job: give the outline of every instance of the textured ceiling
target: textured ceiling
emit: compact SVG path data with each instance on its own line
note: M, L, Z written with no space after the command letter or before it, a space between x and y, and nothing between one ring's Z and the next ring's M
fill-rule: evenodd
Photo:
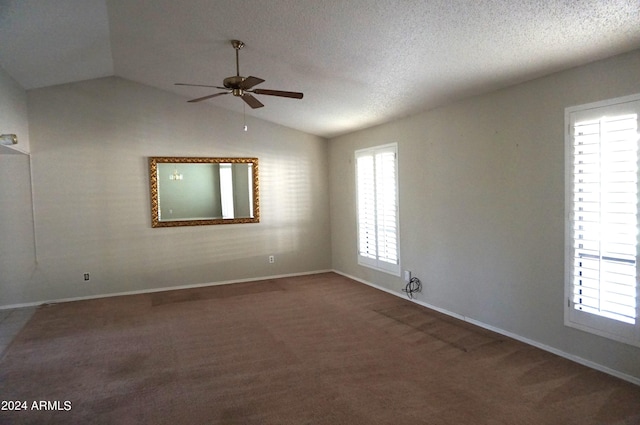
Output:
M246 114L314 134L330 137L377 124L456 100L539 77L553 72L640 48L640 0L233 0L157 0L151 1L103 0L0 0L0 66L27 89L111 75L115 75L192 98L217 92L213 89L175 86L175 82L221 85L224 78L235 74L235 53L228 40L239 39L247 44L240 52L240 74L266 79L258 88L305 92L302 101L260 95L265 107L255 110L246 107ZM215 106L242 112L244 102L229 95L205 101ZM196 102L194 108L207 107Z

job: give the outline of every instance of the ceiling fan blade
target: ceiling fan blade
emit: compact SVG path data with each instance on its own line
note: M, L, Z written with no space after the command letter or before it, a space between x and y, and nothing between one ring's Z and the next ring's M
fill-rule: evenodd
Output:
M241 89L246 90L251 88L265 81L265 80L256 77L250 76L246 78L239 84L239 85Z
M222 93L217 93L210 95L194 99L188 101L188 103L191 103L203 101L217 96L229 94L229 92L220 92Z
M276 90L260 89L257 89L253 90L253 93L264 95L267 95L283 97L299 99L303 99L303 93L298 92L280 91Z
M254 109L259 108L264 106L263 104L254 97L251 95L246 93L242 95L242 98L250 107Z
M216 86L208 85L195 84L183 83L174 83L174 85L184 86L203 87L215 88L224 90L227 88L225 87Z

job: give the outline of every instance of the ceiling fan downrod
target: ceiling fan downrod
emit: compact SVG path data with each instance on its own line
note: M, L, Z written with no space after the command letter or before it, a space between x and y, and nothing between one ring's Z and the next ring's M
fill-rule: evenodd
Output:
M224 80L224 86L232 89L232 94L235 96L242 97L244 94L244 90L238 86L244 81L244 78L240 76L239 69L239 50L245 46L244 42L237 40L231 40L231 44L235 50L236 56L236 77L229 77Z
M237 70L236 76L240 76L239 69L239 50L243 48L245 46L244 42L243 42L239 40L232 40L231 42L236 52L236 72Z

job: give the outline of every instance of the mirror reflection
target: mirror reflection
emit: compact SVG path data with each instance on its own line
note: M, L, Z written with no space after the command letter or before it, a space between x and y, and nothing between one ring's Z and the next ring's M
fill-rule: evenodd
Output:
M258 187L258 158L151 157L149 161L150 167L151 198L152 204L152 227L158 227L259 222Z

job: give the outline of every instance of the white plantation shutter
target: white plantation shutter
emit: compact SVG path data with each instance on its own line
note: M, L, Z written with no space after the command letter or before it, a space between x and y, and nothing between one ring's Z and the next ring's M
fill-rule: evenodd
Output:
M358 229L359 255L374 260L377 258L376 239L376 225L375 178L374 155L362 156L357 158L357 179L358 183L357 188L358 197L357 201L358 209Z
M395 144L369 149L356 151L357 218L358 222L358 263L399 275L400 270L398 248L398 215L397 192L397 161L396 154L397 148Z
M640 111L640 100L629 101L569 111L569 126L571 146L570 182L570 254L567 322L571 325L620 340L639 344L637 263L638 247L638 118Z
M575 255L573 299L575 308L630 323L635 323L637 211L637 115L607 117L597 120L579 122L574 125L574 237Z
M376 176L377 232L377 250L379 260L392 264L398 264L397 245L397 236L396 171L396 156L395 152L381 152L376 154L375 158L376 166Z

